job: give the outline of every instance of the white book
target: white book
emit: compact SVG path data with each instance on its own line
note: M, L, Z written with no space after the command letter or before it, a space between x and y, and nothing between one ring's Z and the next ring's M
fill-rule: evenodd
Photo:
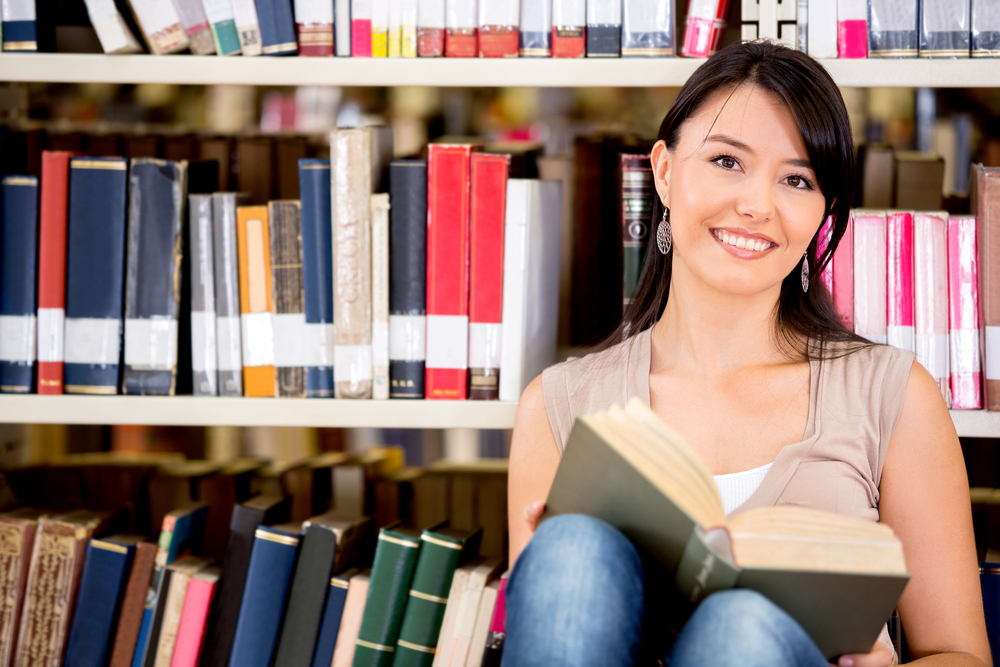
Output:
M552 2L545 0L520 0L520 14L521 18L520 29L523 32L532 32L537 33L550 34L552 29Z
M146 39L151 52L156 55L174 53L189 47L189 41L173 3L160 0L130 0L137 22Z
M259 20L254 0L232 0L233 13L240 41L243 56L258 56L262 54L262 39L259 26Z
M336 0L334 25L335 35L335 55L339 57L351 57L351 18L351 0Z
M446 24L445 18L446 16L445 6L446 0L418 0L418 28L444 29Z
M389 376L389 215L390 203L388 194L373 194L371 198L372 244L372 353L373 375L373 399L388 399L390 391Z
M585 26L587 21L586 0L552 0L552 23L554 27L580 27Z
M444 667L449 664L451 641L453 637L464 592L474 565L480 561L477 560L456 569L452 579L444 615L442 621L432 667Z
M478 17L478 4L477 0L446 0L446 26L450 29L473 29L477 28L479 24ZM498 4L502 4L502 0L490 0Z
M887 305L886 212L856 209L854 213L854 246L853 250L854 266L854 329L857 334L877 344L887 344Z
M465 667L482 667L482 660L497 599L499 595L500 579L498 578L487 584L483 591L470 642L468 656L465 663Z
M478 0L478 20L480 26L503 26L518 27L520 23L520 0ZM542 1L537 4L544 4Z
M111 54L120 53L134 53L141 52L142 48L129 29L120 13L112 0L85 0L90 19L100 42L105 53Z
M505 229L502 321L503 325L499 387L499 400L517 401L525 388L543 369L555 362L559 282L559 268L562 204L562 183L522 179L509 179L508 184Z
M495 558L482 562L474 567L470 573L458 612L451 642L451 648L446 667L464 667L469 656L472 638L477 622L484 590L487 584L498 579L505 569L505 560Z
M588 0L586 7L587 25L601 26L618 25L620 26L622 22L622 0Z
M928 370L939 386L946 401L950 401L950 364L948 296L947 227L947 212L929 212L914 214L914 266L915 300L914 317L916 348L916 360Z
M838 45L837 38L838 22L837 3L830 0L823 1L811 0L808 5L808 54L816 58L838 58Z

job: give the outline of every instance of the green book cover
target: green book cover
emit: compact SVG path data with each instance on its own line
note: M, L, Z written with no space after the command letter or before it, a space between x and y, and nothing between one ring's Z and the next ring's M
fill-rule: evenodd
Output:
M478 549L482 534L481 529L465 530L444 527L424 531L421 537L422 544L400 630L393 662L393 667L431 667L454 573L461 564L478 554Z
M220 55L239 55L241 52L241 46L238 33L234 19L229 19L211 24L211 30L216 46L217 53Z
M353 667L388 667L392 664L399 632L422 542L420 531L403 527L398 522L380 531L372 569L369 590L353 660Z

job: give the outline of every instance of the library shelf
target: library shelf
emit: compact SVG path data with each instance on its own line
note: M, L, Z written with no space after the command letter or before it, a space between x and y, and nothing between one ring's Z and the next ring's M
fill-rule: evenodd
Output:
M109 424L211 426L378 427L411 428L458 428L507 429L513 426L517 403L496 401L394 400L299 399L206 397L98 396L67 395L49 396L8 394L0 396L0 423Z
M672 87L682 85L704 60L681 58L641 59L467 59L429 58L419 59L231 57L176 55L172 56L34 53L30 54L5 53L0 56L0 81L71 83L119 83L293 85L488 87L500 86L555 87ZM1000 59L976 59L946 60L833 59L822 61L839 85L847 87L893 86L898 87L996 87L1000 81Z

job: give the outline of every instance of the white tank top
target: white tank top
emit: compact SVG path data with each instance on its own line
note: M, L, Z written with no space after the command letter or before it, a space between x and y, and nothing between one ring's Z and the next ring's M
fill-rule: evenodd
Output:
M769 463L763 466L750 470L727 474L715 475L713 477L722 497L725 513L729 514L749 499L761 484L773 464Z

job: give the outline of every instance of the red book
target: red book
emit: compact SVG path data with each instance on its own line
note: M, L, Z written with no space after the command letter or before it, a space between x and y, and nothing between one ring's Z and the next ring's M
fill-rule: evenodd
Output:
M298 23L297 27L299 47L298 56L319 57L326 57L333 56L334 48L334 36L332 23Z
M197 667L199 657L206 629L206 623L210 607L217 585L221 570L217 567L209 567L194 575L189 582L176 637L171 663L171 667Z
M584 25L579 27L554 27L552 31L552 58L581 58L585 56L585 35L586 29Z
M44 151L42 157L40 211L37 341L38 376L37 389L39 394L63 394L63 337L65 312L66 259L69 169L69 161L74 153L57 151Z
M503 259L506 192L510 155L475 153L471 158L470 278L469 313L469 399L499 400L499 374L501 343L501 327L503 272Z
M426 300L427 304L425 392L428 399L465 399L468 357L469 309L469 233L472 144L430 144L428 148L428 182L427 277Z

